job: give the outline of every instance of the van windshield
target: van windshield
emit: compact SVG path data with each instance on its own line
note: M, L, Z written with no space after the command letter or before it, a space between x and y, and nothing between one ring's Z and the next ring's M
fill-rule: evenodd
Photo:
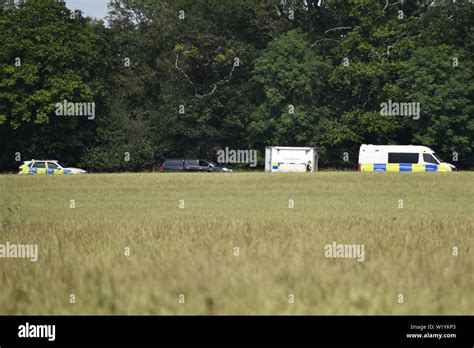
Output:
M439 164L438 160L433 156L430 154L428 154L424 153L423 155L423 159L425 163Z
M444 163L444 162L437 154L433 153L432 152L432 156L440 163Z

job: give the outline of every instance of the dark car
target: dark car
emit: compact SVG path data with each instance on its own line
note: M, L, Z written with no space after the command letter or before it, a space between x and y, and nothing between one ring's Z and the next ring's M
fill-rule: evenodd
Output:
M232 172L232 170L218 165L213 162L208 160L196 159L166 159L160 168L160 172Z

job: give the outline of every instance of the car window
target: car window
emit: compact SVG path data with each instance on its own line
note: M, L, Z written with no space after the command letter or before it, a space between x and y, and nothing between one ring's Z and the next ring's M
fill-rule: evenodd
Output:
M59 166L53 162L48 162L48 168L51 169L59 169Z
M209 166L209 163L206 161L204 161L200 160L199 162L199 166L205 166L205 167Z
M185 162L187 166L197 166L199 165L199 161L197 160L186 160Z
M165 160L165 165L168 166L182 166L182 160Z
M414 164L418 163L419 155L418 153L389 153L388 156L388 163L401 163Z
M46 166L45 162L36 162L33 164L33 168L46 168Z
M424 162L428 163L437 164L438 164L438 163L434 157L430 154L423 154L423 158Z

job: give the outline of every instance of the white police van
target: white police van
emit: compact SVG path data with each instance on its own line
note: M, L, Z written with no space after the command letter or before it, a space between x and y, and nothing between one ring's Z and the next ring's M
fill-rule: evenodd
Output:
M445 162L439 158L432 149L425 146L407 145L371 145L362 144L359 151L358 171L371 172L448 172L456 170L455 166Z

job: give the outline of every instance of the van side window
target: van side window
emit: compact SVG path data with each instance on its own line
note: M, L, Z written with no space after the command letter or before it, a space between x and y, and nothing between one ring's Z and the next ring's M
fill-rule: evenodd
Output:
M185 160L185 165L188 166L197 166L199 165L198 160Z
M201 166L205 167L209 166L209 163L205 161L200 160L199 162L199 166Z
M414 164L418 163L419 155L418 153L388 153L388 163L403 163Z
M435 160L435 158L430 154L423 154L423 158L424 162L428 163L437 164L439 163Z

